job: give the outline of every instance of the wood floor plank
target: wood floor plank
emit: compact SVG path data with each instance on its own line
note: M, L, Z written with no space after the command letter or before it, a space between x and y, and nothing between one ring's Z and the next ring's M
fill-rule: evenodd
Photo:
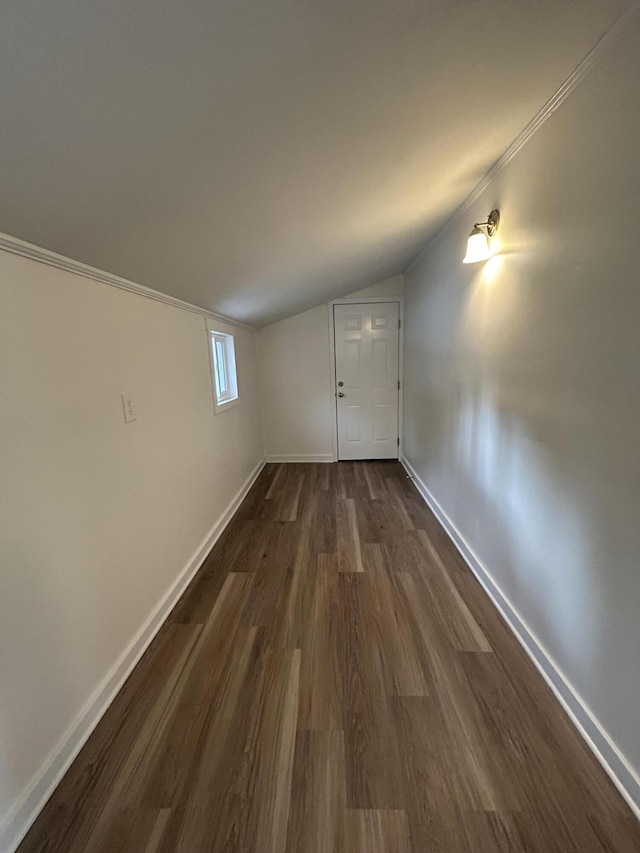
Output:
M269 464L264 471L22 843L21 853L418 853L638 853L640 826L398 463L380 462Z
M342 619L337 554L322 555L318 555L312 604L308 626L302 645L300 688L299 729L304 730L341 730L343 726L343 684L339 650L340 635L338 621Z
M299 648L308 629L312 603L314 578L310 531L304 528L299 534L296 553L288 583L283 586L281 595L276 605L276 623L270 635L272 645L288 648Z
M400 522L403 530L411 530L415 529L415 524L408 511L401 487L397 478L393 477L385 477L384 481L385 487L386 499L389 505L393 510Z
M337 550L338 548L339 572L364 572L362 561L361 546L354 500L350 498L338 498L336 504Z
M295 793L292 804L291 817L287 842L287 853L334 853L348 849L345 845L346 815L346 791L344 745L344 737L341 731L299 731L297 737L293 778L293 789Z
M427 578L430 568L430 557L418 535L417 531L413 530L406 531L396 525L392 525L388 528L382 540L383 550L386 564L391 571L413 574L420 578ZM385 512L384 508L377 512Z
M255 571L256 564L258 565L265 547L271 525L263 519L248 519L243 522L242 526L237 532L234 538L234 556L226 561L225 567L228 572L241 573L250 573Z
M379 471L375 465L368 464L364 466L364 474L369 492L369 496L371 500L375 500L381 498L384 492L384 486Z
M266 695L265 684L273 675L280 660L265 644L264 630L260 629L254 634L256 642L246 666L241 664L242 683L240 697L233 705L232 725L228 723L228 715L224 712L211 718L214 731L224 729L226 737L217 740L208 732L198 756L196 767L189 774L190 783L175 804L175 813L167 832L166 840L161 849L163 853L185 849L202 850L251 849L255 842L257 827L257 812L255 808L245 814L241 804L249 799L256 788L259 765L256 745L259 741L262 712Z
M336 501L328 490L319 490L313 511L301 522L311 530L311 547L314 554L337 553L336 522Z
M330 491L330 482L331 470L333 466L328 464L320 465L319 471L318 488L322 491Z
M155 639L132 674L116 697L105 718L79 753L73 771L66 774L29 833L28 840L31 850L47 853L54 851L83 851L87 839L104 807L104 803L120 769L159 697L177 661L200 630L199 626L168 624Z
M165 810L159 813L146 811L138 809L123 809L116 814L110 832L102 838L98 850L102 853L137 853L150 847L153 850L161 840L163 831L168 815Z
M215 706L206 700L212 691L206 682L194 672L192 690L186 696L166 739L166 746L160 753L146 797L146 802L157 807L189 800L190 808L195 809L207 799L196 794L206 785L207 775L213 773L220 754L219 746L227 737L239 704L260 634L260 628L240 629L223 669L218 676L215 691L216 699Z
M404 611L405 605L382 563L382 548L373 544L364 546L365 562L370 568L363 578L361 586L362 606L360 613L363 635L367 637L367 666L369 670L379 672L384 683L384 695L428 695L428 683L420 656L417 651L412 630Z
M451 825L456 823L460 809L458 803L462 792L459 787L455 768L451 766L451 751L446 722L437 696L424 697L398 697L393 704L394 717L399 739L399 747L404 757L404 781L406 792L404 806L409 819L414 850L425 850L441 852L465 848L452 846ZM468 783L463 777L463 786Z
M406 813L401 810L379 810L353 809L348 812L348 828L347 833L349 849L361 853L411 853L412 848L408 821Z
M298 511L302 490L305 480L305 476L298 465L284 466L285 472L278 482L276 520L293 522L297 520Z
M157 815L150 835L144 849L144 853L157 853L160 847L166 827L171 815L171 810L166 808L160 810Z
M271 481L268 489L265 495L265 500L271 500L278 495L278 489L280 484L280 480L284 477L286 469L286 465L282 463L278 464L268 465L266 469L266 474L271 476Z
M256 853L281 853L286 847L292 789L291 791L299 698L300 649L285 653L278 677L271 680L269 700L266 704L262 722L263 737L262 746L262 760L263 768L258 789L259 814Z
M196 652L202 639L203 631L197 625L193 630L191 642L184 650L166 682L164 688L144 722L105 798L98 818L87 838L71 849L85 850L89 853L102 853L108 840L117 835L121 812L125 804L131 807L140 807L142 793L154 756L154 750L158 749L180 698L182 686L187 679L196 657Z
M211 811L211 800L215 793L215 784L219 771L219 762L223 760L224 754L220 747L229 737L241 696L241 690L247 678L253 652L255 648L258 629L254 627L248 631L239 655L235 658L226 678L219 688L216 705L216 711L206 732L206 736L201 739L199 751L188 794L188 803L183 819L180 844L186 849L199 849L206 846L208 835L208 821Z
M298 525L290 522L283 523L277 522L269 525L262 550L255 554L253 587L243 617L243 624L254 625L274 630L278 629L279 604L286 595L294 570L298 544Z
M95 827L86 843L86 852L101 850L104 836L109 835L120 804L126 803L128 808L143 805L146 791L167 741L165 737L191 683L197 676L206 683L209 694L217 688L219 675L229 652L253 580L249 575L229 573L207 621L201 629L194 626L193 640L185 649L134 743L110 791ZM215 649L215 655L209 652L212 643Z
M366 488L359 488L354 498L354 502L359 540L362 546L369 543L379 543L381 539L379 527L377 521L374 503L369 496L369 490Z
M461 659L457 651L443 642L436 626L426 624L424 618L424 599L420 594L416 580L407 574L402 577L405 586L408 608L412 612L415 624L421 632L424 644L423 648L428 660L433 681L432 690L437 697L446 725L444 735L450 751L457 756L457 767L452 771L459 774L458 786L461 791L467 789L469 800L465 806L470 809L495 810L508 809L514 805L510 798L505 801L502 796L501 772L495 770L491 755L477 726L472 692L465 677Z
M349 808L393 809L402 807L404 796L402 790L402 767L398 759L397 734L391 721L391 709L387 695L387 685L384 672L379 665L380 659L371 648L370 636L363 627L369 619L368 609L370 605L364 590L366 578L357 573L341 573L340 578L343 617L340 626L341 671L343 675L343 723L345 735L345 752L347 787L347 801Z
M418 530L417 534L424 546L425 552L430 558L418 585L431 601L424 605L437 615L441 625L448 635L453 646L461 651L492 652L491 647L486 637L472 615L446 570L441 559L433 547L424 530Z

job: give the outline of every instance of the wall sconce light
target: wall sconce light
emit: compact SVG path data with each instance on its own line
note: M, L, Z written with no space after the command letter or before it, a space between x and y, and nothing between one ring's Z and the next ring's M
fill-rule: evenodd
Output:
M498 210L494 209L490 213L486 222L480 223L476 223L468 239L467 246L467 251L462 263L469 264L488 260L491 256L491 250L489 244L489 237L493 237L497 232L499 226L500 214Z

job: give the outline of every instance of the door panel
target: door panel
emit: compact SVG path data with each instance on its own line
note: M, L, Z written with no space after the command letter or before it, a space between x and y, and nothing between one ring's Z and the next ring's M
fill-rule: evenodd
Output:
M362 342L359 340L346 340L344 344L345 348L345 380L346 387L353 390L361 388L362 384L362 368L361 359Z
M383 339L374 339L372 342L372 371L373 385L374 389L383 389L389 387L389 372L390 368L389 359L390 354L387 340Z
M388 319L386 315L380 314L372 314L371 327L374 330L381 330L387 328L387 323Z
M344 320L343 327L345 331L357 331L361 329L361 317L356 315L346 314Z
M388 421L389 413L387 404L374 404L373 409L374 433L374 442L386 441L388 434Z
M334 320L337 393L338 459L397 458L398 452L399 303L364 303L334 306Z
M360 422L361 416L361 407L359 406L350 405L346 407L347 441L350 443L361 442L361 426Z

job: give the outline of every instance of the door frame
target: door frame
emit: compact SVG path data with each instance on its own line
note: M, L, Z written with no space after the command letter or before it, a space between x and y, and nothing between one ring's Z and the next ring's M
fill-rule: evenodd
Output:
M399 333L399 363L398 367L400 384L398 399L398 425L399 441L397 458L402 459L403 443L403 402L404 380L404 327L403 296L392 296L388 297L351 297L332 300L328 303L330 372L332 449L334 462L338 462L338 440L336 366L335 345L334 306L352 304L397 303L399 307L400 328Z

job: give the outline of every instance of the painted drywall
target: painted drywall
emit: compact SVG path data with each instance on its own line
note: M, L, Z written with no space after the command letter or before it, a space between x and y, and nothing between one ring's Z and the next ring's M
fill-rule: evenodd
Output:
M640 524L639 394L640 248L640 99L640 24L636 21L462 216L455 218L409 269L405 278L405 348L404 453L427 489L617 747L621 769L627 760L629 791L640 770L640 570ZM483 220L494 206L502 213L497 256L484 265L462 266L467 235L475 221Z
M404 290L404 279L403 275L397 275L350 293L345 298L351 298L374 299L377 297L402 297Z
M280 319L375 280L402 271L428 237L460 203L490 165L629 4L629 0L465 0L394 0L390 3L367 0L235 0L164 2L147 3L75 0L0 2L0 187L0 230L231 316L262 324Z
M261 329L258 336L265 457L320 459L324 456L332 459L331 412L331 393L327 305L323 305Z
M307 459L311 461L332 461L334 457L332 427L333 408L335 404L332 390L329 337L330 305L325 304L262 328L258 334L258 341L265 456L269 459ZM403 296L403 276L396 276L347 295L351 298L374 299L378 297Z
M30 792L57 757L56 750L73 748L68 739L79 714L206 539L262 458L254 332L234 327L221 327L235 334L240 405L214 416L205 317L0 251L0 341L2 369L0 514L2 519L0 551L0 850L8 849L10 835L27 814L12 814L13 826L2 826L15 807L28 807ZM120 394L132 395L138 420L124 423Z

